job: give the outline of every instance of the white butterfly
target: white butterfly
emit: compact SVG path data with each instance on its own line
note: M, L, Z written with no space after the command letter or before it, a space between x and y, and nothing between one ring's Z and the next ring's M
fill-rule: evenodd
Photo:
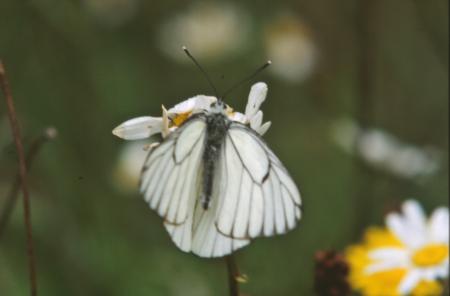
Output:
M161 132L165 137L161 144L152 145L142 170L140 189L150 207L164 218L164 224L174 243L183 251L190 252L202 257L218 257L227 255L247 245L255 237L282 234L294 228L301 217L301 201L299 191L286 169L260 136L270 127L270 122L262 123L263 114L259 109L267 94L267 86L263 83L257 83L252 87L245 114L235 112L221 100L214 97L198 95L164 112L163 118L141 117L124 122L112 132L123 139L140 139Z

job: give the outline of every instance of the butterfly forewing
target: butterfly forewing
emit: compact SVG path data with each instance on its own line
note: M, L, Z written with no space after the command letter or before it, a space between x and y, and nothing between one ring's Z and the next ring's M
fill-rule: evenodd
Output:
M217 227L222 234L235 238L253 238L259 236L268 236L285 233L295 227L296 223L301 217L301 204L299 191L285 168L261 138L252 130L246 126L238 123L231 123L224 145L225 150L222 154L224 159L221 174L225 174L226 188L213 198L220 199L220 207L217 212L216 221Z
M190 120L175 132L165 139L162 144L152 149L144 165L141 177L141 191L144 195L145 200L149 203L150 207L158 212L160 216L164 217L165 221L172 224L179 224L184 222L189 214L190 207L189 202L195 202L195 197L201 164L202 153L204 149L204 141L206 124L203 117L198 117Z

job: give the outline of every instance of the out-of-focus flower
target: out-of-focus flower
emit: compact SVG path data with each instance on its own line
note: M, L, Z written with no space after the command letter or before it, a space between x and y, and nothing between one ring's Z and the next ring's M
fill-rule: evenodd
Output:
M373 167L384 170L398 177L405 178L415 178L434 174L440 168L440 153L435 149L424 149L404 143L394 136L378 129L362 129L354 122L350 120L342 120L333 124L332 136L336 143L348 153L355 154Z
M314 290L318 296L345 296L350 294L351 289L347 279L349 271L349 267L343 255L333 251L318 251L315 255L315 271Z
M101 23L105 25L114 27L122 25L133 18L137 13L139 4L139 0L84 0L84 4L89 13L97 20Z
M119 188L128 192L137 192L138 185L142 166L148 153L144 147L145 146L142 142L138 141L139 142L132 142L126 145L122 150L120 154L119 159L113 173L114 184L117 184L117 188Z
M317 48L311 37L311 32L299 18L291 15L284 15L279 17L267 26L265 36L265 43L267 55L274 62L269 70L274 74L283 79L293 82L301 81L307 78L312 72L317 60Z
M165 54L181 62L190 62L180 50L181 46L185 45L195 53L196 57L206 60L211 60L220 58L228 54L235 52L243 46L248 37L250 30L249 16L239 8L229 3L217 2L196 2L185 11L169 19L161 25L158 35L158 43Z
M148 138L156 134L160 133L165 137L171 132L175 130L180 126L191 116L200 112L209 111L213 108L215 102L217 102L217 97L199 95L182 102L167 110L163 107L163 117L153 117L147 116L134 118L126 121L115 128L112 132L115 135L126 140L135 140ZM266 97L267 93L267 84L260 82L253 85L250 91L248 102L246 108L245 114L234 111L231 107L227 106L226 114L230 120L249 125L255 131L262 135L269 129L271 122L267 122L263 123L263 113L260 108Z
M346 257L350 265L350 282L354 289L361 291L363 295L386 295L393 296L410 295L421 296L442 295L442 284L437 280L448 278L449 256L449 209L442 207L435 210L428 220L420 206L416 201L410 200L403 204L401 214L393 213L388 215L386 219L386 228L369 228L366 232L362 243L349 247L346 253Z

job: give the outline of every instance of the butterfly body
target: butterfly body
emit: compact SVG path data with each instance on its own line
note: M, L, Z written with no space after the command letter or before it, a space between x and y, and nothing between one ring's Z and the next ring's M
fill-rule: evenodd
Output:
M225 108L222 103L212 111L206 114L206 130L205 147L203 153L203 173L202 184L203 182L201 200L203 208L207 210L209 206L211 196L214 184L213 183L216 165L219 158L226 134L231 122L225 115Z

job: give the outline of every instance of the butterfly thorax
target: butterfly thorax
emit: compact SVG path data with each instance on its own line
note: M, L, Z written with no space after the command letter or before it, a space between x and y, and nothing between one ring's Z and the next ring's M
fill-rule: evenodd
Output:
M203 164L202 193L201 198L202 206L205 210L208 209L213 189L213 185L215 166L219 157L222 146L228 129L231 122L223 112L213 112L206 114L206 125L207 123L206 133L205 148L203 154Z

